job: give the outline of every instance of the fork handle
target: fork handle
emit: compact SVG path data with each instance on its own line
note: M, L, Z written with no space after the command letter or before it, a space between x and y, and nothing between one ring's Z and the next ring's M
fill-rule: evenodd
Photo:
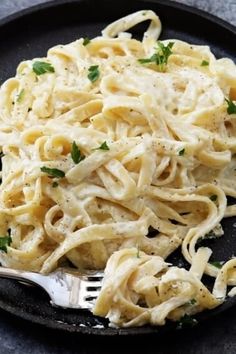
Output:
M42 283L45 276L44 276L40 274L32 272L19 270L4 267L0 267L0 278L3 277L1 278L15 279L15 280L27 282L36 285L40 285L41 281Z

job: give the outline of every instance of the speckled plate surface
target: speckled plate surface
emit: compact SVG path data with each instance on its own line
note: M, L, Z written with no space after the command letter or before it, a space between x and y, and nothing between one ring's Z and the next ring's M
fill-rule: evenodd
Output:
M91 38L100 34L101 30L110 22L129 13L142 9L153 9L160 17L163 24L163 30L161 38L175 38L198 44L209 44L217 57L226 56L236 60L236 48L234 44L236 39L236 29L225 22L208 14L192 8L165 0L148 1L142 0L121 0L117 1L107 0L57 0L21 11L0 21L0 83L14 75L18 63L24 59L30 59L36 57L44 56L48 48L59 43L68 43L82 36L87 36ZM45 326L70 332L105 335L132 335L154 333L162 333L176 328L176 324L170 323L161 328L157 328L148 326L139 328L121 329L109 328L106 320L93 316L89 311L59 309L51 306L47 294L39 288L29 286L10 280L0 279L0 308L31 321ZM209 240L209 245L213 250L214 260L224 261L236 254L236 218L229 218L222 222L225 233L224 238L217 240ZM203 320L227 309L235 304L236 300L232 298L213 311L207 311L197 316L198 320ZM186 266L179 252L175 252L170 259L174 264L182 264ZM133 32L137 38L143 31L143 25L138 25ZM206 284L211 287L211 281L206 277Z

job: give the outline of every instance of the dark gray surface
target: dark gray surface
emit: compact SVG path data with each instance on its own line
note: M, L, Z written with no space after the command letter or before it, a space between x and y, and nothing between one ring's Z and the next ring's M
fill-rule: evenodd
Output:
M60 332L56 332L39 326L33 325L1 311L0 312L0 353L21 353L25 354L30 353L42 354L55 353L79 353L83 354L92 353L103 354L120 353L124 354L141 353L178 353L182 354L221 353L236 353L236 308L235 308L202 324L191 330L174 333L170 334L166 337L117 338L102 338L68 335ZM179 0L179 2L195 6L214 14L236 25L236 0ZM47 1L48 0L0 0L0 19L23 8Z
M189 5L206 11L228 21L236 26L236 0L177 0L176 2ZM0 18L4 17L17 11L28 7L34 5L47 2L49 0L0 0ZM114 1L119 1L117 0L111 0Z

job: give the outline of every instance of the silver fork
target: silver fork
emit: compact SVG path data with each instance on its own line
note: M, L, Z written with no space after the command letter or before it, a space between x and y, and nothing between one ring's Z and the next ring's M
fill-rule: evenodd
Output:
M49 295L51 299L50 304L66 308L83 309L90 309L92 308L101 289L102 281L104 274L102 271L88 271L81 273L79 271L69 270L65 268L60 268L48 275L44 275L37 273L0 267L0 277L14 279L26 283L37 285L43 288Z

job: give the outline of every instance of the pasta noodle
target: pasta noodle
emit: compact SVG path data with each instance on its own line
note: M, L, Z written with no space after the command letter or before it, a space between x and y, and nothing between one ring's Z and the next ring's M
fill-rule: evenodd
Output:
M16 76L7 80L0 88L0 146L3 153L0 194L0 233L8 243L0 253L0 262L4 266L46 273L67 262L77 268L102 269L106 267L103 286L94 308L94 314L108 317L112 325L120 326L163 325L167 318L176 321L185 315L190 315L220 305L226 297L228 285L236 286L235 258L226 262L220 270L208 261L212 252L208 247L199 247L200 239L206 237L209 232L214 232L215 237L221 237L223 233L220 223L223 218L236 215L236 205L227 206L227 196L236 197L236 104L236 66L229 58L216 59L209 47L189 44L178 39L157 41L161 31L161 21L152 10L143 10L124 17L106 27L100 36L90 40L83 38L66 45L58 45L48 50L47 57L24 61L18 66ZM189 270L173 266L164 260L178 247L182 247L182 253L191 266ZM148 19L150 24L141 41L134 39L126 30ZM203 273L216 278L212 293L207 289L202 282ZM236 292L234 287L231 296Z

